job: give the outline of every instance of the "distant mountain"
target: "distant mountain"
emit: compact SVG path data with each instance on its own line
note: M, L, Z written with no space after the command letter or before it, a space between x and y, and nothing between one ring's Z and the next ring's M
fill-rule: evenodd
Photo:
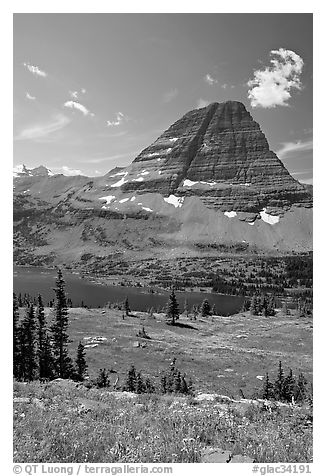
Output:
M13 175L15 178L20 177L40 177L53 176L54 174L51 170L42 165L39 166L35 168L29 169L23 164L24 165L18 165L14 167L13 171Z
M157 140L142 151L128 167L117 167L101 177L51 175L45 167L29 170L25 167L14 180L14 212L17 262L30 256L56 263L65 262L75 264L99 257L122 255L127 259L137 259L144 255L168 256L189 253L196 255L203 249L215 249L222 245L230 246L239 245L249 253L265 252L282 253L308 251L312 249L312 190L293 178L279 159L270 149L265 136L242 103L227 101L189 112L167 129Z

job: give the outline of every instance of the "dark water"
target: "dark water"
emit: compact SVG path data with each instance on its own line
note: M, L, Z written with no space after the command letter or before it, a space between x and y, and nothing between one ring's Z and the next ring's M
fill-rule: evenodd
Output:
M71 299L74 306L79 306L81 302L90 307L94 307L103 306L109 302L122 302L128 297L130 308L136 311L145 311L151 308L155 310L159 310L165 306L168 300L169 291L160 291L157 293L150 293L149 289L123 286L108 286L95 283L81 277L77 274L68 273L66 270L63 275L66 283L66 295ZM56 275L56 270L32 267L14 267L14 274L13 285L15 293L28 293L32 296L42 295L45 304L54 299L54 291ZM183 310L184 302L187 299L189 311L194 304L199 306L206 297L211 305L215 304L216 312L221 315L229 315L238 312L242 306L244 299L238 296L233 296L195 292L175 292L180 305L180 309Z

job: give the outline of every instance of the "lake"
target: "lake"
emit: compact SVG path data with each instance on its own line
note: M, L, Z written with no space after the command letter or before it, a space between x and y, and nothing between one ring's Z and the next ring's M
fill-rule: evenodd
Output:
M131 309L137 311L146 311L151 308L158 310L162 309L168 301L169 291L158 290L154 293L150 292L149 288L142 288L123 286L104 285L92 282L86 278L83 278L79 275L64 270L63 274L66 285L66 295L72 300L73 306L78 307L82 302L89 307L101 307L105 305L109 302L123 302L127 296L129 303ZM13 287L15 294L27 293L34 297L41 293L45 305L55 297L54 290L56 277L57 273L55 269L49 269L33 267L24 267L14 266ZM191 310L193 305L200 305L206 297L211 305L215 304L216 312L220 315L230 315L239 311L243 304L245 298L238 296L221 295L213 293L189 292L175 292L180 306L180 310L183 310L185 298L187 300L189 310Z

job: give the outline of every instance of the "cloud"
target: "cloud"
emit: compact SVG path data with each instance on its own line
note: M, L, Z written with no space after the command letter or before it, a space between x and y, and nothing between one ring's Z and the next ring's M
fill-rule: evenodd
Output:
M116 112L116 119L113 121L106 120L107 124L108 127L117 126L121 125L123 122L127 120L127 118L122 112L118 112L117 114Z
M300 182L305 184L309 184L313 185L313 177L310 178L302 179L301 178Z
M288 106L288 101L291 97L291 93L293 89L301 90L302 86L300 78L304 64L303 59L293 51L282 48L278 50L272 50L270 53L270 60L271 66L267 66L264 70L258 70L254 71L254 79L248 81L247 85L249 86L248 95L252 107L272 108L276 106Z
M27 92L26 91L25 97L30 100L34 100L37 98L31 95Z
M310 139L306 141L288 142L282 143L282 147L276 152L277 156L282 160L283 160L293 154L298 153L297 154L303 151L311 151L313 148L313 143L312 139Z
M206 73L204 80L211 86L218 83L218 80L213 77L208 73L207 75Z
M37 66L32 65L28 63L23 63L23 64L33 75L43 77L47 77L47 73L39 69L39 67Z
M201 98L197 101L196 109L197 107L197 109L202 108L207 106L211 103L210 102Z
M89 115L93 117L95 116L95 114L90 112L85 106L78 102L77 101L69 100L64 103L64 107L75 109L79 110L84 116L88 116Z
M20 132L18 136L15 137L15 140L35 140L49 135L63 128L72 121L65 116L61 114L54 116L53 121L43 124L36 124L30 127L24 129Z
M83 175L82 171L78 169L74 169L64 165L65 166L57 167L52 167L51 169L54 173L58 174L62 174L66 176L70 176Z
M165 93L164 92L163 98L163 102L168 103L172 101L172 100L176 98L179 93L178 89L176 88L170 90Z

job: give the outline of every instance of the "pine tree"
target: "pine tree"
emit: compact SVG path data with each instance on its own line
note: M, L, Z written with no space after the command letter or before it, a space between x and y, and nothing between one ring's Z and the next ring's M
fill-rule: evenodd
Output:
M264 399L270 400L270 399L274 398L274 387L272 383L270 382L268 373L267 371L266 375L263 388L262 397Z
M184 374L181 378L180 387L180 393L184 394L188 394L189 392L189 390L188 385Z
M288 374L284 381L283 397L287 402L291 402L295 394L295 389L296 383L294 378L293 375L292 369L290 369Z
M250 311L251 315L258 315L258 301L257 296L255 293L252 297L250 305Z
M46 355L45 351L49 352L49 351L46 341L47 336L46 329L46 324L44 311L44 307L41 295L38 295L37 320L37 335L38 351L37 349L38 356L39 378L42 379L50 377L45 373L45 367L48 367L47 360L49 357L49 355Z
M177 370L174 374L173 377L173 385L172 390L173 388L173 393L180 393L181 385L181 375L180 371Z
M17 298L15 292L13 295L13 374L15 378L19 378L20 359L19 342L19 312Z
M67 378L71 377L73 368L71 359L68 354L68 345L69 337L67 333L68 323L68 312L65 291L65 283L60 269L59 268L56 282L55 295L56 293L55 313L55 320L51 328L54 343L53 348L56 371L57 375L61 378Z
M284 396L284 372L282 367L282 363L283 362L279 361L278 372L277 378L274 384L275 394L275 398L280 401L283 400Z
M194 304L192 309L193 319L196 320L198 315L198 307Z
M201 306L201 315L204 317L209 316L211 312L211 307L208 300L206 299L204 299Z
M100 369L95 383L96 383L97 388L108 388L110 385L109 374L106 370L105 367L104 369Z
M145 387L141 374L141 372L138 372L136 376L135 387L135 392L138 394L144 393L145 391Z
M20 354L20 377L24 380L31 381L35 379L37 370L37 359L36 336L36 327L34 307L31 303L29 307L26 311L26 314L23 320L19 330Z
M136 370L133 364L131 366L128 372L126 381L124 387L124 391L135 392L136 388L136 378L137 380Z
M130 310L128 298L127 296L124 302L124 308L126 316L129 316Z
M53 355L53 351L49 334L46 332L43 351L42 367L43 369L43 378L49 380L53 379L55 376L55 367Z
M186 316L188 319L189 312L187 299L185 299L184 304L184 308L183 312Z
M153 384L149 378L146 378L145 383L145 392L148 393L153 393L155 392L155 388Z
M306 396L306 389L307 381L303 374L303 373L300 372L298 377L295 389L295 396L294 394L295 399L297 402L301 402L305 400Z
M216 307L214 303L211 309L211 313L213 316L216 315Z
M77 349L76 368L76 377L78 381L83 381L85 377L85 375L87 371L86 354L84 345L83 345L80 341Z
M169 301L167 307L167 317L171 324L174 325L179 318L179 307L174 290L174 288L173 287L171 293L169 297Z

